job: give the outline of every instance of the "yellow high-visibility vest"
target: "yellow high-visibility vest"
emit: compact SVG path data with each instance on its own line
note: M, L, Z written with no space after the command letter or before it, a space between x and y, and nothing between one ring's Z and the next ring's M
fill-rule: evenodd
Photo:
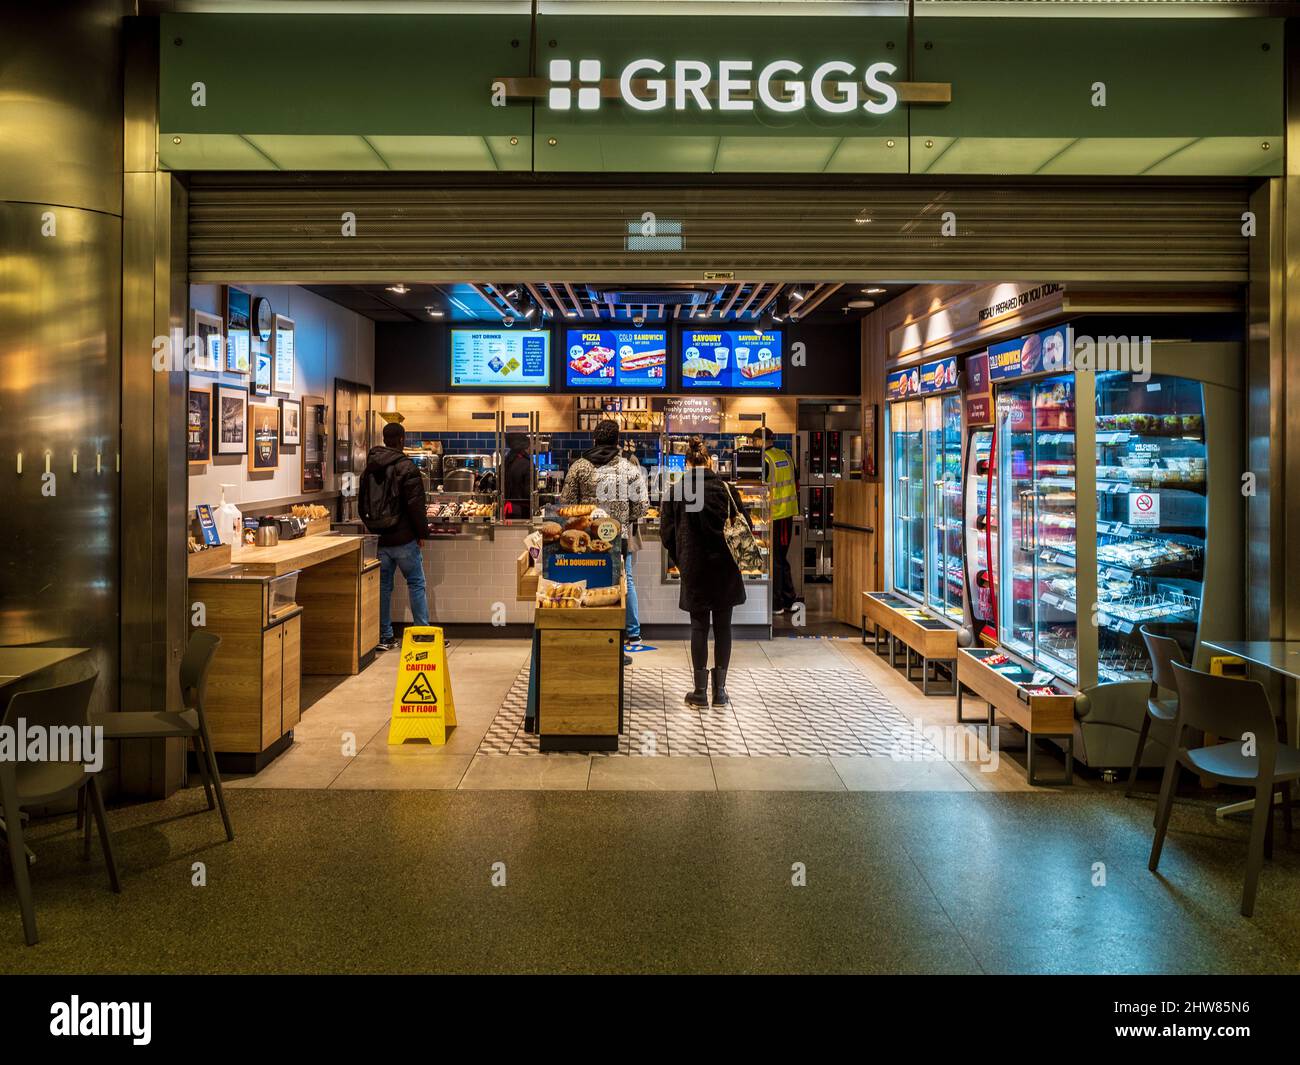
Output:
M764 453L765 462L769 463L768 475L771 497L771 519L776 520L794 517L798 511L798 500L793 460L788 453L778 447L769 447Z

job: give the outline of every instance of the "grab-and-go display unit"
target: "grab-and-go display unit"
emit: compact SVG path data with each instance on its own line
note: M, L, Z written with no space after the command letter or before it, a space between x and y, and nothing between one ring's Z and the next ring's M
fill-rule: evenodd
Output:
M888 497L890 540L888 571L891 589L922 604L956 626L965 618L962 474L962 410L955 357L950 357L890 374L886 382L888 451L891 489Z
M966 453L964 500L966 585L973 635L982 642L997 642L996 603L997 572L996 473L997 466L994 460L995 433L991 428L969 427Z
M1174 633L1192 657L1201 639L1232 636L1240 612L1239 577L1231 559L1239 555L1240 501L1231 495L1239 432L1239 348L1234 344L1153 341L1149 338L1087 337L1067 325L989 347L990 374L995 390L996 469L990 475L997 505L995 622L1001 647L1111 708L1109 726L1137 728L1113 708L1130 702L1139 716L1151 671L1140 629L1149 624ZM982 435L972 433L970 450L975 462L986 445ZM1121 758L1089 756L1086 746L1082 757L1093 764L1118 764ZM1211 498L1209 484L1229 485L1222 499ZM978 476L968 482L968 499L980 490ZM1201 612L1206 601L1221 604L1212 614Z

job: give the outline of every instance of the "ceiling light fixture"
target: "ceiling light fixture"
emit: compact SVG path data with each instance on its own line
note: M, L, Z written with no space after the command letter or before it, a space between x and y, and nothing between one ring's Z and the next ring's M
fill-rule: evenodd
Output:
M791 291L790 296L792 300L801 301L805 298L805 294L797 288Z
M386 290L395 294L402 295L407 294L410 290L407 286L399 282L398 284L386 287Z
M432 306L430 306L425 308L426 312L432 317L439 318L445 315L444 311Z
M878 295L886 293L886 289L882 287L869 287L861 290L863 294L870 295Z

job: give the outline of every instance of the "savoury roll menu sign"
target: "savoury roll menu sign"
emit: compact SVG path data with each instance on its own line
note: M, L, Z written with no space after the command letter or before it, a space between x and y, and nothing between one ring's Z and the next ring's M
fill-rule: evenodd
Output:
M667 362L667 332L660 330L633 330L571 329L566 332L566 380L569 387L591 386L639 389L661 389L665 387L665 373Z
M685 330L682 335L682 385L683 389L700 388L752 389L779 390L782 385L782 336L778 333L737 330L721 330L709 332L698 330Z
M453 387L472 388L508 388L513 387L544 388L550 385L549 331L529 331L453 329L451 333L451 383Z

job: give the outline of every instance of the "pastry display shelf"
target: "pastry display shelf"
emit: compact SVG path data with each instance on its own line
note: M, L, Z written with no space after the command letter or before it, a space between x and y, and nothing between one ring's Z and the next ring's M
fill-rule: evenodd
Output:
M1049 783L1072 784L1075 694L1053 679L1043 684L1033 683L1034 671L1000 648L963 648L958 650L956 666L957 695L956 716L959 724L986 723L991 732L999 712L1027 734L1027 777L1030 784L1036 786ZM1064 776L1056 780L1045 780L1036 773L1035 748L1039 739L1051 739L1063 745L1066 751ZM984 721L963 717L963 695L968 692L984 700L989 707Z
M905 671L908 681L912 679L913 655L919 658L922 672L922 693L928 695L932 671L937 680L939 665L945 665L956 684L955 661L957 650L957 631L951 622L899 595L888 592L864 592L862 606L862 643L866 645L868 624L872 626L873 648L877 654L883 654L880 647L882 634L886 636L891 667L896 667L897 646L901 642L905 651ZM954 694L952 688L940 694Z

